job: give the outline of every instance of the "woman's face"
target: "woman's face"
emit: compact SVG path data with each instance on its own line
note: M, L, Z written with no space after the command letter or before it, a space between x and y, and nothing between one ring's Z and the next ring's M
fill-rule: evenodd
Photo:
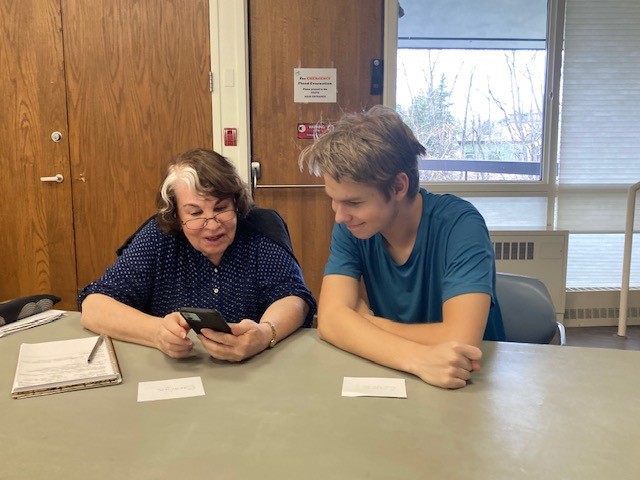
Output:
M237 216L235 212L235 205L232 199L225 199L221 200L210 196L202 196L190 191L185 182L178 182L174 189L177 206L178 216L182 224L182 229L186 237L192 246L204 255L214 264L219 264L225 251L234 240L237 226ZM201 226L204 219L208 219L205 226Z

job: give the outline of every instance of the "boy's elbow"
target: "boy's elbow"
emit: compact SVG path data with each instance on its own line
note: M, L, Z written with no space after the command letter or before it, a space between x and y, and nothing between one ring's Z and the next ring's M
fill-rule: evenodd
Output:
M318 321L317 331L318 335L319 338L324 341L327 341L326 333L326 329L320 321Z
M328 319L326 313L319 311L317 319L317 330L318 336L321 340L330 342L331 333L330 332L331 330L330 319Z

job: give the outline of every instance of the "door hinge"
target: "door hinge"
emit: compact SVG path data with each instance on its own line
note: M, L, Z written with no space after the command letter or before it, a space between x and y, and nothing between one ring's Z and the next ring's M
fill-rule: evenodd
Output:
M209 75L209 85L210 93L213 93L214 89L214 85L213 74L210 70Z

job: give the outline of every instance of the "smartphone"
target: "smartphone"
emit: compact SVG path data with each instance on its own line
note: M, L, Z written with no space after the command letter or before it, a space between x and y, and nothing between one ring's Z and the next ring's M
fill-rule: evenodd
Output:
M197 308L183 307L179 309L179 313L183 316L191 328L199 335L202 328L209 328L217 332L232 333L229 326L220 312L215 309L205 309Z

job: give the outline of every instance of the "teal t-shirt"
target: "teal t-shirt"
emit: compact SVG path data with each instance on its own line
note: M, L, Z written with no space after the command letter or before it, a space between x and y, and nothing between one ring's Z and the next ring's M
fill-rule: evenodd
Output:
M461 294L482 292L489 294L492 299L484 340L505 340L505 333L495 291L495 264L493 248L484 219L472 204L453 195L432 194L421 188L423 203L422 217L413 249L407 261L400 266L393 260L386 249L382 235L378 233L369 239L363 240L354 237L343 224L335 224L333 231L329 258L325 268L325 275L338 274L364 280L370 307L375 315L404 323L426 323L442 321L442 305L447 300Z

